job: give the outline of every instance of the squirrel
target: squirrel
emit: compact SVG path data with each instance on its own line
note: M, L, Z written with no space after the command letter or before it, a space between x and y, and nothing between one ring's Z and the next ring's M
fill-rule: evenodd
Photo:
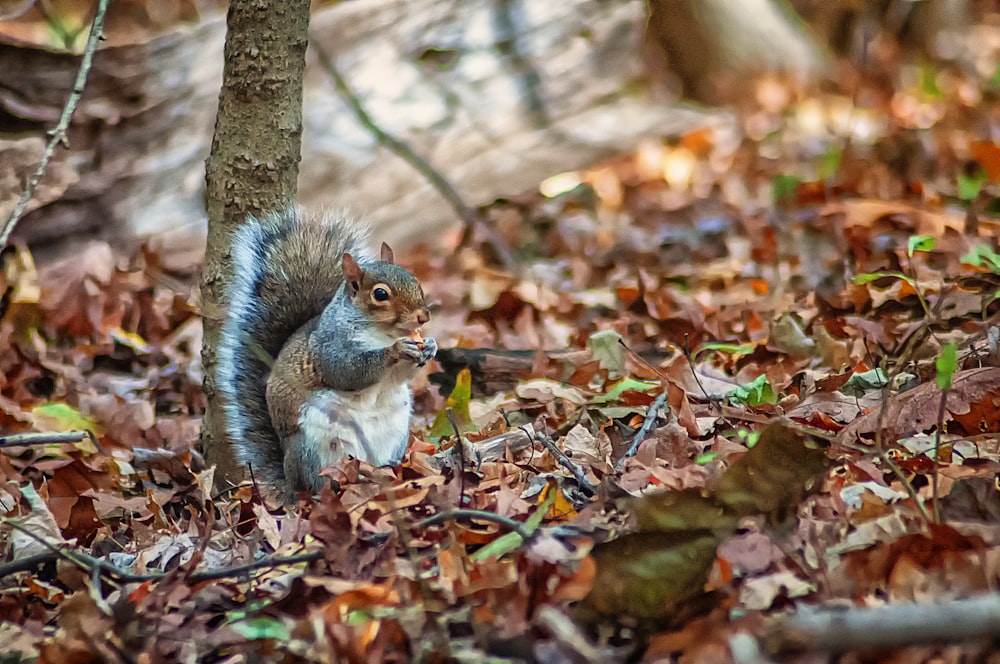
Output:
M238 457L262 483L277 487L286 503L303 489L316 494L326 481L320 470L349 456L377 465L400 464L408 443L412 401L409 379L437 353L436 340L420 336L430 316L421 286L414 274L395 264L392 250L383 242L379 260L367 249L367 228L342 215L310 214L291 207L258 218L250 216L234 235L231 251L234 269L217 357L217 376L226 422L226 433Z

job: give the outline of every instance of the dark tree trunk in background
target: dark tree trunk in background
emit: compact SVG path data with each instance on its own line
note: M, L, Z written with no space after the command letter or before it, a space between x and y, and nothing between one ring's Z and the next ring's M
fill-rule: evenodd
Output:
M231 268L229 249L231 235L248 214L271 210L295 200L301 146L303 81L308 35L310 0L233 0L228 11L222 87L211 152L206 167L208 230L207 247L202 288L202 308L204 323L203 371L207 405L202 432L202 448L209 463L217 465L217 483L240 480L245 470L237 465L224 435L224 417L216 389L215 350L225 306L224 294Z

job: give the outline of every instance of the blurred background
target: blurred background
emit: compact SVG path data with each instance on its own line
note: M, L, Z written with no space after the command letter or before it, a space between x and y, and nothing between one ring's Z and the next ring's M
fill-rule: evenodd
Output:
M385 148L359 123L333 81L338 73L380 128L402 141L454 186L468 206L477 207L538 192L550 198L584 187L606 211L642 215L644 183L656 182L657 209L734 205L748 212L771 206L783 196L855 195L890 197L941 195L970 200L999 178L997 92L1000 88L1000 13L995 2L979 0L794 0L611 0L353 0L315 3L307 74L300 198L303 205L344 207L367 216L379 226L378 235L400 246L433 236L446 243L460 225L457 214L413 167ZM69 134L70 150L59 150L14 237L40 255L95 237L130 251L143 244L171 271L189 272L199 266L204 243L203 176L221 78L226 3L207 0L118 0L111 3L103 42ZM90 0L1 0L0 10L0 219L9 215L70 92L96 3Z

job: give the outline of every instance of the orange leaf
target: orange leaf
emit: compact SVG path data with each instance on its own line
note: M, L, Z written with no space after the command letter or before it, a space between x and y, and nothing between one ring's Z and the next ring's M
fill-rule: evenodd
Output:
M693 153L697 156L706 156L710 151L713 146L713 130L710 128L704 128L689 133L683 136L680 141L681 145Z
M139 586L128 595L129 600L135 605L139 605L151 591L152 585L152 580L147 580L139 585Z
M596 564L593 558L588 555L580 561L580 567L574 575L561 579L558 585L553 592L551 599L554 602L582 600L591 590L596 573Z
M973 157L983 168L986 172L990 180L994 182L1000 182L1000 146L991 141L972 141L970 144L970 151Z

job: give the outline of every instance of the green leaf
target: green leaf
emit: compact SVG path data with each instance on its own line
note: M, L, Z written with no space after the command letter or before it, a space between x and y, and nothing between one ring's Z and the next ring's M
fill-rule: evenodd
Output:
M726 394L729 399L735 403L740 403L752 406L759 406L765 404L773 404L777 402L777 397L772 387L767 380L766 375L762 374L749 383L735 388Z
M953 339L941 349L941 353L936 361L936 380L940 389L945 390L951 389L954 376L958 369L957 356L957 347L956 343Z
M845 384L838 390L845 395L861 397L866 392L873 389L882 389L887 383L887 378L884 372L880 367L869 371L852 374Z
M984 244L976 244L969 253L961 257L961 262L965 264L986 268L996 274L1000 274L1000 255L996 254L990 247Z
M933 250L936 245L936 238L929 236L911 236L908 241L908 256L912 257L914 253L918 251L923 252L928 252Z
M499 558L507 553L517 550L523 543L523 539L518 532L508 532L477 551L471 556L471 560L476 561L484 560L493 557ZM544 517L549 513L556 501L560 487L551 479L547 482L545 498L536 511L526 519L521 529L528 533L534 533L539 527Z
M84 415L78 410L65 403L46 403L33 408L31 412L34 420L35 427L42 431L51 431L58 432L78 430L90 431L99 437L103 432L102 427L94 420Z
M957 178L958 192L958 197L964 201L974 201L979 195L981 190L987 179L985 173L981 172L977 172L970 174L960 173Z
M855 284L861 285L873 282L885 278L893 278L902 280L914 284L913 280L905 274L896 272L880 272L876 273L863 273L852 276L851 281Z
M753 344L746 343L742 344L737 344L718 342L707 342L700 345L693 354L696 357L706 351L717 351L737 355L748 355L753 353L755 348Z
M851 280L852 284L861 285L867 284L886 277L893 276L888 273L860 273L852 276Z
M471 400L471 373L467 367L459 373L454 387L446 402L446 407L437 414L428 434L428 442L437 443L442 438L454 434L454 429L446 414L449 408L453 411L458 428L464 433L475 429L471 422L471 417L469 409Z
M710 451L701 454L696 457L695 463L699 465L703 465L708 463L715 459L718 455L717 452Z
M937 80L937 72L930 66L924 65L919 68L919 89L925 95L933 99L941 99L943 95Z
M229 626L244 638L251 640L274 639L280 641L289 641L291 637L289 630L282 622L272 618L259 617L234 623Z
M638 380L631 378L625 378L614 383L606 393L598 396L591 400L592 404L597 405L617 402L623 393L629 390L643 392L649 392L655 390L659 387L659 383Z
M803 181L800 177L792 175L778 175L772 180L773 198L774 203L781 203L789 200L794 201L797 191L797 187Z
M625 366L625 349L620 342L621 338L620 334L611 328L591 334L588 343L595 357L611 374L620 374L624 372Z
M354 626L365 625L372 621L373 619L372 611L368 607L363 609L355 609L348 611L345 621L345 624Z
M151 353L151 346L138 334L133 332L129 332L119 327L109 330L109 335L115 341L141 354Z
M826 180L836 175L839 168L842 156L842 151L838 149L832 149L822 155L819 159L817 174L820 180Z

